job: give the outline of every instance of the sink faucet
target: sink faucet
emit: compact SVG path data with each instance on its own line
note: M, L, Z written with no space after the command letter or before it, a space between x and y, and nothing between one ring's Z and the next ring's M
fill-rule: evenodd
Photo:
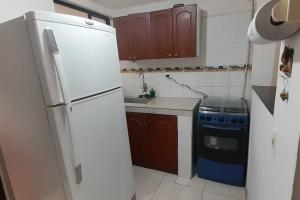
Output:
M139 75L139 79L142 75L142 85L141 89L142 89L144 93L147 93L148 89L148 87L146 83L145 82L145 78L144 73L140 73Z

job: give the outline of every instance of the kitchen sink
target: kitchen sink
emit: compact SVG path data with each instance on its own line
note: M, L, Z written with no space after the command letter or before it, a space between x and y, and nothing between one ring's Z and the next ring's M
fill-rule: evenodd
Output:
M129 103L142 104L146 104L153 100L153 98L139 98L129 97L124 99L125 103Z

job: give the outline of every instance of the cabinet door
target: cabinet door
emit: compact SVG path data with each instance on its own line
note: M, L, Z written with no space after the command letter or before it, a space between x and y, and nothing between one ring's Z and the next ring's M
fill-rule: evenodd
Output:
M137 113L128 113L126 114L127 118L127 121L129 137L131 151L132 161L134 165L142 166L144 167L148 167L149 153L149 144L148 131L148 127L147 114Z
M150 154L150 158L149 162L151 168L171 173L177 174L178 170L178 143L177 120L177 116L155 115L148 115L149 121L149 136Z
M174 52L174 56L177 57L195 57L196 55L196 36L197 16L197 12L196 5L191 5L182 7L174 8L173 11L173 30Z
M130 31L129 17L127 16L123 16L125 17L114 18L113 20L114 26L116 29L117 40L119 55L119 59L122 60L131 60L130 41L130 34L129 29Z
M135 14L129 15L130 19L130 33L131 31L130 38L130 47L132 51L133 60L136 60L147 59L151 58L151 50L150 37L151 33L150 20L150 14L148 13L141 13L139 14Z
M172 15L172 9L169 9L160 11L153 12L152 11L150 15L151 19L151 28L152 50L154 58L168 58L173 57L173 42Z

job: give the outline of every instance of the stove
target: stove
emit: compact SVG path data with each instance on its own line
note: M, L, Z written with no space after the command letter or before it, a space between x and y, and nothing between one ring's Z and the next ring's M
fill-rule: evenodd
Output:
M249 117L246 102L240 99L232 100L224 100L216 98L206 98L200 103L198 115L197 142L197 172L199 177L218 182L239 186L245 186L245 179L248 154L248 145L249 135L248 131L249 121Z
M199 123L202 124L213 125L218 126L243 127L248 126L248 113L247 106L245 101L240 99L232 100L226 100L215 98L205 98L200 104L198 117L199 119Z

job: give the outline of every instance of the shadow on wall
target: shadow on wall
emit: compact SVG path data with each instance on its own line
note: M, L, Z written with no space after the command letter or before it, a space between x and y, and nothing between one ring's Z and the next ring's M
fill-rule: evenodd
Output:
M201 27L200 30L200 60L202 65L206 65L206 60L207 42L206 38L207 34L208 18L208 12L204 10L201 11L202 18L200 26Z
M300 198L300 154L299 156L300 150L300 145L299 147L300 140L298 144L298 149L297 164L296 169L294 182L293 193L292 200L299 200Z

